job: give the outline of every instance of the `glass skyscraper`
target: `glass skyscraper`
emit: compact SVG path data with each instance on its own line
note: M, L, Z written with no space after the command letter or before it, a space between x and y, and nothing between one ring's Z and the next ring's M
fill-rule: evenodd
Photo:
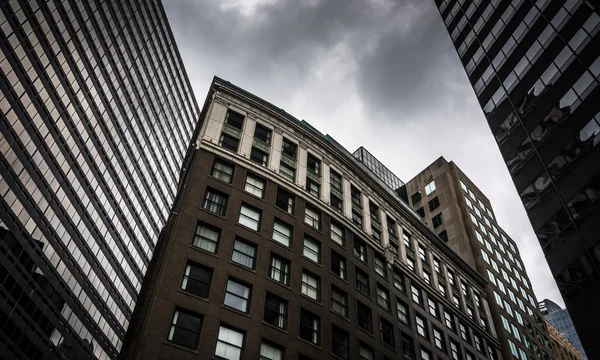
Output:
M440 13L490 126L546 257L587 354L591 358L600 357L600 345L597 334L600 324L600 249L598 233L600 194L600 96L600 9L598 0L436 0Z
M559 305L548 299L546 299L540 302L540 309L546 320L558 330L576 347L586 359L586 356L582 345L569 314L567 310L560 307Z
M121 347L159 231L164 224L175 195L181 163L200 112L186 75L161 3L157 0L100 1L12 0L0 3L0 357L13 359L116 358Z

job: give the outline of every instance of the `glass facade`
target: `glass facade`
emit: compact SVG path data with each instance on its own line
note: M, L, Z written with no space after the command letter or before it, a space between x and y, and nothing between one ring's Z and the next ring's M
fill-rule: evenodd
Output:
M0 265L2 304L0 312L0 353L7 358L117 358L160 230L165 222L176 191L180 167L199 114L199 110L185 73L160 1L130 2L84 1L12 1L0 4Z
M600 18L598 1L568 0L513 0L509 1L455 0L435 0L441 15L498 144L566 304L588 352L600 353L600 345L593 334L600 326L600 316L590 317L589 310L600 302L600 240L597 235L598 211L600 192L600 105L597 100L600 96Z
M546 320L562 333L573 345L573 346L579 350L585 359L587 358L580 340L567 310L562 308L551 300L546 299L540 302L540 309Z
M406 191L406 187L404 183L390 170L374 156L362 146L361 146L351 155L365 166L376 178L383 182L383 184L389 188L406 203L408 203L408 197Z

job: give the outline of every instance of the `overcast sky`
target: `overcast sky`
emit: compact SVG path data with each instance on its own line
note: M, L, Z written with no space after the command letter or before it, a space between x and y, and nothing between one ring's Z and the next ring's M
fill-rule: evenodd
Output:
M442 155L449 161L453 160L490 199L499 224L517 242L538 300L549 298L564 305L523 207L477 100L432 0L168 0L163 2L198 103L202 104L214 74L280 107L297 118L304 119L323 133L329 134L350 151L363 145L405 182Z

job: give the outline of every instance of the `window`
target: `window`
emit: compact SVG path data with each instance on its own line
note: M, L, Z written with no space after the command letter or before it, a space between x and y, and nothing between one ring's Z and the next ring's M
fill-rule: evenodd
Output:
M251 229L257 231L259 230L261 215L261 211L246 204L242 203L239 216L238 223Z
M376 242L381 244L381 231L379 230L374 226L372 226L371 231L372 237Z
M215 356L225 359L230 360L237 360L241 359L242 355L242 349L245 335L241 332L225 326L221 325L219 329L218 337L215 352Z
M356 281L355 285L358 291L367 296L370 296L370 293L369 278L367 274L358 268L355 268L355 273Z
M306 188L306 189L309 194L318 198L320 197L320 185L316 182L313 180L307 178L306 183L307 181Z
M309 153L307 156L307 170L315 174L320 174L320 169L321 161L315 156Z
M465 325L463 323L459 323L459 326L461 338L469 343L471 343L469 332L469 328Z
M318 230L320 230L320 226L321 216L320 212L307 205L305 208L305 217L304 219L305 223Z
M412 195L411 198L412 204L415 205L421 201L422 197L421 193L422 192L418 191Z
M285 285L289 285L290 281L290 271L291 265L290 261L280 256L275 254L271 254L269 269L269 277L274 280Z
M252 147L250 155L250 160L262 166L267 166L268 160L268 154L261 150L256 147Z
M249 303L250 291L250 287L234 280L229 278L227 286L224 303L225 305L243 312L247 312Z
M343 209L342 207L343 203L343 201L332 194L330 194L330 204L337 212L342 213Z
M287 325L288 301L281 298L271 293L267 292L266 295L264 311L263 320L267 323L271 325L275 326L279 328L286 329Z
M211 172L211 176L220 180L226 183L231 183L233 178L234 166L231 164L221 160L215 158Z
M436 186L434 181L433 180L426 185L425 186L425 194L428 195L432 193L432 192L436 190Z
M434 228L436 228L443 224L444 224L444 220L443 215L444 214L440 213L433 217L432 218L432 223Z
M394 347L394 333L393 326L391 323L380 317L380 331L381 341L385 344Z
M437 303L432 299L430 298L428 298L428 307L429 313L433 316L437 318L439 318L439 312Z
M275 206L288 213L289 214L294 214L294 209L295 197L291 194L279 186L277 189L277 196L275 200Z
M282 154L292 159L296 159L297 150L297 146L295 143L284 137L282 143Z
M394 287L395 287L402 292L405 292L405 282L403 274L396 270L394 270L393 273L393 277Z
M262 125L257 123L255 127L254 138L268 145L271 143L271 130L266 127Z
M344 359L348 359L348 347L349 337L347 332L341 329L334 325L333 324L331 329L332 333L331 337L332 341L331 347L332 349L332 353L340 358Z
M420 207L420 208L416 210L417 214L419 214L420 217L423 218L425 217L425 212L423 207Z
M226 124L236 129L241 130L243 126L244 117L245 116L241 114L234 111L228 108L226 116L225 123Z
M320 278L317 276L303 269L302 274L302 283L301 290L302 294L303 294L316 301L320 301Z
M421 349L421 360L432 360L433 358L430 352L427 351L423 349Z
M426 320L417 315L415 315L415 320L417 328L417 333L421 336L425 338L429 338L428 337L427 323Z
M194 246L212 253L216 253L219 239L221 234L221 230L201 223L198 223L196 227L194 236L193 241Z
M305 235L304 239L303 248L303 256L316 263L321 263L321 244L315 240Z
M422 296L421 289L418 288L413 285L411 285L411 289L412 297L413 301L420 305L422 305Z
M213 270L207 267L192 263L188 263L185 269L181 287L185 291L203 298L208 298L212 278Z
M293 183L295 182L295 169L289 165L288 165L283 162L281 162L279 170L280 175L281 175L287 180Z
M231 136L224 133L222 133L219 141L219 145L225 148L234 152L237 152L239 144L239 139L236 138Z
M357 238L355 236L354 241L354 256L359 258L359 259L365 263L367 263L367 251L366 244Z
M254 269L255 265L256 249L257 249L256 245L240 239L236 237L234 244L232 254L232 261L250 269Z
M482 338L478 335L477 334L473 334L474 344L477 351L483 354L485 354L484 351L483 342Z
M425 281L429 286L431 282L430 275L427 269L424 268L422 273L424 281Z
M305 340L318 345L320 344L320 317L302 308L301 307L300 316L300 322L299 337Z
M431 212L440 206L440 203L438 198L437 196L428 202L428 205Z
M333 311L344 317L347 317L348 311L348 298L347 294L338 288L332 285L331 292L331 306Z
M281 244L287 247L291 247L292 229L290 226L279 220L275 218L273 226L273 231L272 240Z
M227 207L228 195L222 193L210 188L207 188L204 199L203 198L202 208L214 214L221 216L225 216L226 211Z
M409 319L410 319L408 310L408 306L403 302L397 298L397 316L398 320L407 325L411 324L410 323Z
M340 175L336 172L332 170L330 170L330 183L331 189L332 189L340 193L342 193L343 192L342 187L342 176Z
M357 301L357 326L370 333L374 332L373 331L372 324L372 312L371 308L366 305L362 303Z
M383 277L387 279L387 272L386 263L385 265L386 260L378 256L375 256L374 261L374 265L376 273Z
M358 345L359 351L359 359L362 360L374 360L374 353L373 349L369 346L361 342L359 342L359 347Z
M343 247L345 247L345 243L344 228L336 223L335 222L331 222L330 226L331 234L330 238L336 243Z
M406 359L415 360L414 344L413 340L405 334L401 334L401 352Z
M420 246L418 248L419 253L419 257L421 258L422 263L424 263L424 265L428 264L429 261L428 261L426 249L424 247Z
M280 347L272 344L268 342L261 342L260 355L260 360L284 360L284 350Z
M264 198L264 192L266 184L265 180L264 180L253 175L248 173L246 177L245 185L243 190L259 198Z
M435 347L445 352L446 350L446 345L444 336L443 332L434 327L433 330L434 343Z
M390 310L390 297L389 292L385 287L380 284L377 284L377 302L379 306L388 311Z
M451 358L454 360L460 360L461 356L460 355L460 348L458 344L452 341L450 341L451 354Z
M455 326L454 319L453 315L449 312L448 311L444 311L444 318L446 327L447 327L453 331L455 331Z
M199 341L199 337L202 324L202 319L199 315L179 309L176 309L173 315L168 335L168 339L169 341L188 348L197 349Z
M331 271L336 275L342 279L346 279L346 270L347 268L346 263L346 259L342 256L336 252L332 251L331 252Z

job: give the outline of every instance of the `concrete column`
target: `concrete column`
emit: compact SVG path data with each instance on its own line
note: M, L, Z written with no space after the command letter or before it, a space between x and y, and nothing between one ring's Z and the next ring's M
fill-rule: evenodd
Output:
M273 132L268 165L269 169L275 172L279 170L281 158L281 154L283 138L283 134L279 129L275 129Z
M218 145L223 125L227 111L227 107L224 105L213 101L211 106L211 110L208 116L202 137L205 140Z
M321 162L321 185L320 196L321 200L328 204L330 203L330 165L323 160Z
M371 221L369 213L369 200L367 196L363 193L361 191L361 204L363 211L363 220L362 225L363 229L367 234L371 234Z
M305 144L299 144L298 148L297 165L297 169L296 176L297 174L296 182L301 188L306 188L306 182L307 170L306 166L307 162L307 149Z
M384 211L380 208L379 207L378 214L380 220L381 228L381 243L384 248L388 247L389 241L389 236L387 228L387 217Z
M343 201L343 205L342 210L343 214L346 218L351 219L352 217L352 213L351 190L351 185L350 181L343 177L342 178L342 183Z
M404 230L397 222L396 224L396 233L397 233L399 237L399 241L398 256L400 261L406 262L407 257L406 252L406 247L405 249L403 238L404 234Z
M249 158L252 147L254 135L256 124L256 120L249 117L246 117L244 126L242 134L241 142L239 150L240 155L245 156L243 157Z

